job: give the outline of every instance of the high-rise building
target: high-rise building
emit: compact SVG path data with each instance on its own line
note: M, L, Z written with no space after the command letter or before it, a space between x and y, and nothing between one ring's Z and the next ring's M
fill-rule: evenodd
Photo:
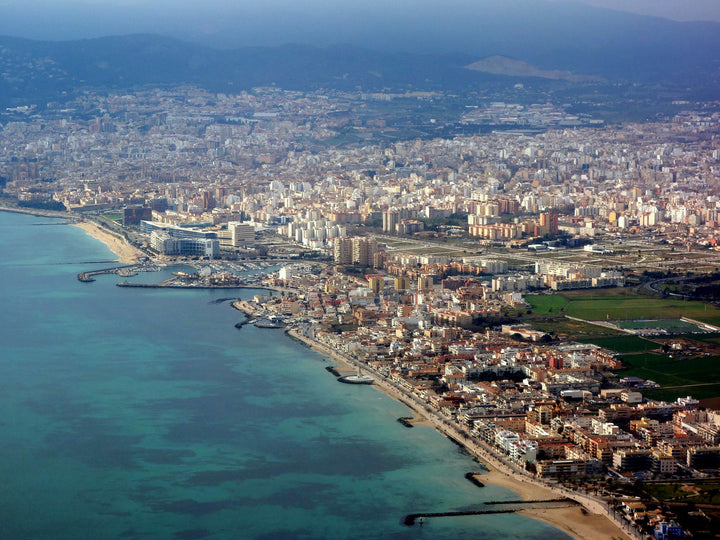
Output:
M334 263L342 265L348 265L353 263L353 246L351 238L336 238L334 241Z
M231 242L234 247L243 247L253 243L255 239L255 229L249 224L245 224L238 222L228 222L228 229L231 235Z
M144 207L140 205L133 205L123 208L123 226L134 225L139 225L142 220L148 220L152 218L152 212L151 208Z
M558 234L559 228L558 219L558 215L554 213L549 212L545 212L540 214L540 229L543 234L550 234L554 235Z
M395 211L387 211L382 213L383 227L383 232L389 232L395 234L397 225L400 221L400 214Z
M372 290L374 294L379 294L383 290L384 286L384 276L380 275L372 275L374 276L369 276L368 283L369 288Z
M432 276L428 275L421 275L418 279L418 290L422 291L423 290L428 290L433 288L434 281Z
M410 283L410 278L406 276L399 276L394 279L394 288L399 291L405 290L409 289Z
M202 204L203 210L207 211L211 210L216 207L216 202L212 192L208 191L204 191L202 194Z
M369 238L356 237L351 239L352 243L352 263L362 266L372 266L377 244L373 239Z

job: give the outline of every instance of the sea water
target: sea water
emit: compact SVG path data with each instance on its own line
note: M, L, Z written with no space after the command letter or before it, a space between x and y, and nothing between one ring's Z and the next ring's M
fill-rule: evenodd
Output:
M53 219L0 212L0 538L435 538L569 538L553 527L523 516L511 514L434 518L409 528L402 523L405 514L482 509L483 502L518 499L514 493L498 486L475 487L463 475L483 468L463 450L427 426L408 429L395 420L411 412L373 387L339 384L324 368L331 364L320 355L289 339L281 330L233 326L243 317L221 298L250 296L252 291L119 288L117 275L100 276L91 284L77 281L77 272L111 266L115 257L105 246L82 231ZM164 274L140 274L135 280L164 279Z

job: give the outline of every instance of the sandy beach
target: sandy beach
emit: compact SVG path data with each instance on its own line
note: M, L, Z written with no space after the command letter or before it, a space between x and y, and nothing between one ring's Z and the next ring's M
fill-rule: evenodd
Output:
M519 480L493 468L491 464L484 462L485 466L490 469L488 473L475 475L475 478L484 484L488 484L500 486L508 489L518 494L524 500L545 500L558 498L558 495L551 490L533 483L519 481Z
M622 531L602 514L592 514L579 505L559 508L526 509L518 513L546 522L579 539L596 540L603 540L618 539L629 540L629 536ZM487 465L490 469L489 473L474 475L477 479L485 484L497 485L508 489L518 494L525 500L543 500L557 498L558 494L549 489L536 484L522 481L496 470L491 465Z
M103 243L118 256L118 262L126 264L132 264L137 262L138 258L147 256L145 253L127 243L125 240L102 228L92 221L73 221L68 224L81 228L89 235ZM50 211L35 209L7 207L0 206L0 211L4 211L45 217L62 218L70 220L78 219L77 217L65 212Z
M103 229L93 222L89 221L85 221L71 224L82 229L96 239L102 242L112 251L118 256L118 261L122 263L129 264L137 262L138 258L146 255L139 250L113 234Z
M627 540L631 538L611 522L605 516L598 514L592 514L580 506L571 507L544 509L533 509L523 510L518 513L549 523L576 538L583 540Z
M627 540L631 538L603 514L594 514L579 506L522 510L518 513L549 523L580 540L597 540L618 539ZM490 472L479 474L475 477L484 484L498 485L517 493L523 500L540 500L555 499L565 496L550 489L511 472L504 472L505 466L477 445L466 443L464 445L469 453L478 457ZM431 427L460 441L462 436L450 431L447 426L417 404L412 402L392 385L377 377L374 386L388 395L408 406L416 414L410 423ZM338 365L338 372L350 372L356 369L343 355L324 345L290 330L289 335L303 342L313 349L329 358Z

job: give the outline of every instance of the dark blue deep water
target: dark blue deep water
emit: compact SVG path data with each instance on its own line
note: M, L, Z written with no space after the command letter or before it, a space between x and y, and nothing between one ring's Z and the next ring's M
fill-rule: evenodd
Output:
M78 271L109 266L115 255L79 229L45 218L0 212L0 538L180 538L510 538L523 539L568 538L556 529L520 515L504 515L432 519L410 529L400 522L406 513L477 508L483 501L516 499L514 493L499 487L476 488L462 476L482 466L448 440L428 427L405 428L395 420L409 411L372 387L341 385L325 369L326 359L292 341L280 330L234 327L240 316L228 303L212 303L229 292L118 288L116 276L100 276L94 284L77 282ZM136 277L160 281L160 273Z

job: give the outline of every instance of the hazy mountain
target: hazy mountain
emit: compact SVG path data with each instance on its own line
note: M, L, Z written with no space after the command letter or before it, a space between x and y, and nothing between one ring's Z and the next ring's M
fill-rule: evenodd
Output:
M291 89L333 88L372 91L386 88L447 89L452 91L492 84L514 84L510 77L555 79L566 84L591 84L599 81L670 85L713 96L720 85L720 23L681 23L561 2L551 3L523 0L509 0L502 6L456 0L452 5L465 11L439 9L436 3L419 3L414 11L408 0L387 6L381 18L370 2L367 14L357 19L357 25L339 24L329 29L320 24L336 10L304 15L291 9L272 26L275 34L291 21L298 23L283 36L313 43L308 44L221 49L157 35L140 34L68 41L38 41L0 36L0 105L5 106L36 100L50 100L83 86L121 88L149 85L196 84L212 90L225 92L272 84ZM253 18L227 22L239 27L254 22L249 35L239 33L236 40L254 41L262 20ZM222 24L204 35L206 41L217 41ZM350 45L316 45L328 39ZM313 36L304 35L308 27L317 29ZM416 31L420 24L426 24L424 32ZM343 16L352 18L353 12L342 12ZM477 5L490 6L479 12Z
M221 50L153 35L130 35L76 41L52 42L0 37L0 98L20 97L32 99L36 96L51 98L57 93L82 87L125 88L149 85L195 84L212 90L225 92L272 84L289 89L335 88L376 90L389 87L405 87L412 85L437 88L461 86L482 79L462 68L473 58L465 55L413 55L401 53L380 53L350 46L318 47L292 45Z
M495 55L500 55L530 63L543 70L565 70L580 74L599 75L610 79L635 77L650 80L668 73L690 73L714 64L720 56L720 23L681 23L659 18L630 14L568 1L520 0L365 0L361 2L353 0L267 0L255 3L226 0L210 0L201 3L170 0L107 2L65 2L53 0L6 0L0 3L0 34L16 35L19 31L34 39L72 40L82 37L144 33L159 34L216 48L235 49L253 46L274 47L290 43L319 47L333 46L340 43L384 53L445 54L465 53L475 60Z
M572 72L564 70L542 70L533 65L523 61L495 55L475 62L465 67L468 69L498 75L525 78L529 77L556 80L563 80L573 82L604 82L603 78L594 76L573 74Z

